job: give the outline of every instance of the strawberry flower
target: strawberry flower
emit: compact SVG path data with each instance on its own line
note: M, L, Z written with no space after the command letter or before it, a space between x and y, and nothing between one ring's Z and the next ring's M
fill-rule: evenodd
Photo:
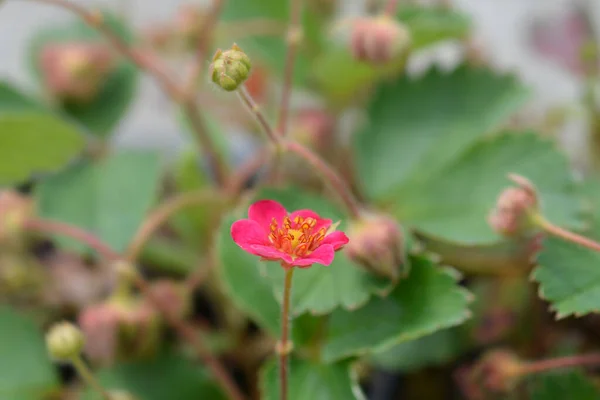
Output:
M248 219L236 221L231 228L231 234L234 242L244 250L265 260L274 261L280 261L284 268L289 268L295 266L306 268L315 263L327 266L332 263L335 251L340 250L349 240L344 232L336 231L331 220L322 218L312 210L300 210L290 213L278 202L271 200L261 200L249 206Z

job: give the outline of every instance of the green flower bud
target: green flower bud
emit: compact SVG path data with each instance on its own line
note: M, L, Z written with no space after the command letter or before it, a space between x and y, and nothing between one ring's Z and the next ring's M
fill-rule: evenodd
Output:
M85 340L83 335L79 328L68 322L62 322L52 326L46 336L46 340L48 351L51 357L59 361L70 361L76 358L80 355L85 343Z
M251 62L249 57L234 43L231 49L226 51L218 50L215 54L210 69L211 79L216 85L227 91L235 91L248 78L251 68Z

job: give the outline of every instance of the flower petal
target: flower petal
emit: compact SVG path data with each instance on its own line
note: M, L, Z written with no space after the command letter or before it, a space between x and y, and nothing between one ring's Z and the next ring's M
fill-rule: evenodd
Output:
M315 212L311 210L305 209L301 209L303 210L298 210L291 213L290 218L293 222L297 215L305 219L308 218L314 218L317 222L314 228L313 227L313 232L317 232L319 229L324 227L327 230L333 221L329 219L325 219L321 217Z
M233 223L231 227L231 235L235 243L243 249L252 253L250 249L252 245L269 245L270 243L267 232L255 221L246 219L242 220L239 220Z
M344 232L340 231L334 231L326 236L321 243L321 245L329 244L333 246L334 250L338 250L342 248L346 244L349 242L349 239Z
M332 263L335 254L333 246L326 244L320 246L305 258L299 258L290 263L295 266L301 267L308 267L316 263L326 266L328 266Z
M292 264L293 260L291 256L286 253L280 251L271 246L259 245L249 245L250 250L249 251L256 255L258 255L268 260L274 261L278 260L282 260L288 264Z
M268 233L273 217L280 225L282 222L287 213L286 209L278 202L271 200L259 200L251 205L249 208L248 215L249 219L257 222Z

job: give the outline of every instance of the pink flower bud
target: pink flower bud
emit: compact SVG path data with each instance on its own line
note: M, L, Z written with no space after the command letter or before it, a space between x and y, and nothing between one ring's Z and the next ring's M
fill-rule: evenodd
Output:
M63 101L90 102L95 98L115 66L115 58L110 48L103 44L78 42L64 43L50 44L43 48L40 59L40 65L44 83L49 92L57 98Z
M356 20L352 28L350 45L352 53L355 59L372 63L386 63L393 60L400 59L408 54L411 46L411 36L409 30L402 24L393 19L386 16L372 18L361 18Z
M512 236L521 235L527 233L533 229L532 215L537 212L538 204L537 194L532 184L524 178L519 176L514 175L510 178L517 183L519 187L513 187L505 189L500 195L497 201L495 209L493 210L488 219L490 226L498 233L505 236Z
M461 389L466 399L471 400L487 400L496 396L506 394L514 388L522 375L522 368L523 364L519 358L511 351L503 350L493 350L483 355L481 359L468 367L464 367L457 372L456 378Z
M349 228L349 235L350 241L346 248L346 252L350 258L369 271L395 281L407 274L405 259L403 237L401 229L397 222L390 216L382 214L365 214L359 219L352 222Z

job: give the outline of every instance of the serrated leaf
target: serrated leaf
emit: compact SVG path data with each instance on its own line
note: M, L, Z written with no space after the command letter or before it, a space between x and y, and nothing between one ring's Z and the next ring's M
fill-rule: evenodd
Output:
M447 363L459 355L466 347L466 343L459 330L455 329L445 329L415 340L403 342L388 349L375 353L369 357L369 360L379 368L386 370L408 372L415 371L426 367L440 365Z
M462 67L448 74L433 69L423 77L413 81L406 77L402 77L393 82L382 83L368 109L368 124L355 136L354 145L359 173L365 190L372 198L381 199L410 180L415 181L443 168L482 135L496 128L524 102L527 92L511 77L494 75L490 70Z
M551 302L553 308L557 313L557 318L563 318L573 314L579 316L592 312L600 312L600 268L600 254L594 251L566 241L552 237L547 237L543 243L543 249L538 256L538 267L533 271L532 276L540 285L539 293L541 297Z
M136 89L138 72L136 67L129 61L121 59L116 68L110 75L96 98L90 104L73 104L65 105L62 110L86 127L93 133L102 137L109 136L127 111L129 105L132 101ZM93 43L105 40L96 28L91 27L79 18L73 22L43 29L37 32L30 43L29 57L30 69L37 81L42 81L39 63L39 57L44 46L54 43L66 43L76 41L83 41ZM108 13L103 13L104 21L112 31L131 44L133 40L133 35L129 28L123 24L122 20L115 16Z
M57 171L64 167L83 151L85 144L85 140L83 136L73 125L47 113L29 112L0 113L0 186L20 183L37 175Z
M213 378L206 372L202 366L172 351L167 353L159 355L155 359L142 362L117 364L113 367L102 369L97 373L98 378L103 386L109 390L124 390L144 400L195 400L200 398L213 400L226 399L214 382ZM83 400L101 400L102 396L91 390L87 390Z
M439 267L424 257L413 256L410 276L401 282L386 298L374 298L363 307L353 312L338 309L332 313L322 352L322 356L325 361L330 362L351 356L383 351L397 344L431 334L438 330L458 325L471 316L467 307L471 297L468 291L457 284L456 274L451 269Z
M0 307L0 365L0 397L4 400L38 400L45 395L59 387L59 380L53 365L48 356L43 336L33 321L11 309L4 307Z
M293 400L362 400L366 399L354 377L351 375L349 363L342 363L327 365L314 363L297 359L291 359L289 366L288 399ZM266 400L278 400L280 397L277 362L271 361L262 368L261 375L261 399Z
M407 5L399 8L397 15L398 18L407 25L411 33L413 49L419 49L449 39L463 39L470 33L471 23L469 17L455 10L440 8L411 6Z
M385 295L390 291L393 285L388 279L377 277L358 266L347 257L343 250L336 254L333 264L327 267L315 265L307 269L300 269L294 273L291 305L293 314L297 315L307 312L319 315L328 313L339 307L347 309L355 309L366 303L372 294ZM256 199L270 199L278 201L285 206L288 211L303 209L311 209L325 218L331 219L335 222L344 220L344 216L338 207L324 198L312 195L295 188L289 188L284 190L266 189L257 194ZM284 271L276 263L270 263L262 266L264 273L270 280L279 297L283 291ZM343 231L346 225L342 223L337 229Z
M531 400L547 400L562 399L585 400L596 400L600 399L600 392L594 383L580 371L567 371L563 372L550 373L535 377L531 385Z
M503 189L514 185L507 178L508 173L518 173L534 182L540 196L542 212L549 218L562 226L579 226L582 206L566 157L559 152L553 142L541 138L534 133L512 133L508 132L479 140L459 157L441 169L425 177L402 186L394 197L394 214L402 221L417 228L423 233L458 243L485 244L497 242L501 239L489 226L487 219Z
M134 151L120 151L96 163L86 162L79 164L60 174L42 182L36 189L36 195L40 217L61 221L72 224L95 233L115 250L121 252L126 248L142 221L145 215L156 199L161 170L159 157L155 153ZM81 245L65 238L57 238L61 244L80 251L83 249Z

